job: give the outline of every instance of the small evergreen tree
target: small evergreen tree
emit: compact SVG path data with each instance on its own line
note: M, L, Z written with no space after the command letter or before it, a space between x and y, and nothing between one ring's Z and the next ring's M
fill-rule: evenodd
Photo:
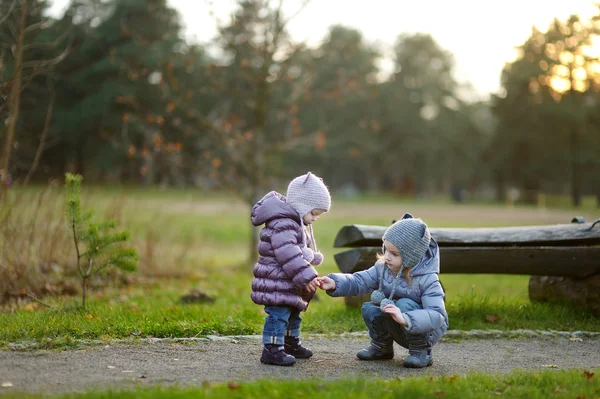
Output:
M67 173L65 178L66 188L67 214L69 226L72 231L77 257L77 268L82 281L82 307L86 308L86 291L88 279L95 274L99 274L112 266L128 272L135 271L139 257L135 249L121 246L114 244L123 243L129 239L129 231L116 231L115 221L108 220L97 222L92 221L92 211L82 212L81 208L80 191L82 175Z

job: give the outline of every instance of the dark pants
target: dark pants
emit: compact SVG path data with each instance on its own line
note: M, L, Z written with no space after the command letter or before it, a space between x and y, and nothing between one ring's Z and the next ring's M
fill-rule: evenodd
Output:
M263 331L263 344L269 344L284 345L284 340L285 336L300 337L300 327L302 319L300 316L300 311L296 308L284 306L265 306L264 310L268 315L265 320Z
M370 338L379 346L383 348L391 348L393 340L403 347L409 349L409 341L414 342L415 340L423 341L427 341L427 334L409 334L404 327L399 324L388 314L381 311L380 306L370 302L365 302L362 307L362 316L369 331ZM422 309L422 306L410 299L406 298L401 298L395 302L396 306L404 313L413 310Z

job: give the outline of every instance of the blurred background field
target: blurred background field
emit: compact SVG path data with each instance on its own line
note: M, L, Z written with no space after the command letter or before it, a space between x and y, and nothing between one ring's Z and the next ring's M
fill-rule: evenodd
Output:
M265 317L261 308L250 301L251 266L256 254L249 254L250 228L248 208L236 198L223 193L205 193L199 190L144 190L115 187L91 187L83 190L83 205L95 209L96 215L110 217L132 231L131 242L140 254L139 270L134 274L111 272L107 278L93 280L88 310L78 308L78 281L74 268L74 250L64 217L64 201L61 186L48 189L30 188L17 206L19 218L18 227L8 230L12 236L3 236L4 242L14 241L16 246L2 246L3 259L11 259L20 269L11 273L21 278L3 279L3 310L0 314L0 341L39 340L50 337L54 346L75 345L76 338L104 339L134 336L191 337L212 334L259 334ZM568 223L575 214L591 219L595 209L541 208L492 204L456 204L441 200L425 201L387 196L346 198L333 194L333 208L314 225L319 248L325 253L325 263L319 267L319 274L338 272L332 255L343 249L333 248L334 237L341 226L354 223L384 225L405 212L421 217L432 227L474 227ZM552 329L566 331L600 331L600 320L584 310L560 304L530 302L528 296L528 275L475 275L443 274L443 259L441 279L448 293L447 304L453 329ZM322 291L303 318L306 333L334 333L365 330L358 308L347 308L342 298L330 298ZM184 295L195 295L196 303L181 301ZM19 242L33 243L29 251L17 246ZM11 272L4 262L4 276Z
M487 227L568 223L577 215L591 222L600 215L600 6L592 1L550 2L532 0L514 8L497 3L484 10L468 1L376 2L234 0L214 2L163 0L3 0L0 7L0 341L54 337L194 336L211 333L257 333L262 323L262 309L249 301L252 262L256 259L256 232L249 223L249 208L270 189L284 193L289 179L310 171L323 178L333 194L333 209L315 225L317 243L326 256L320 274L335 272L333 239L343 224L388 224L408 211L434 227ZM598 319L578 307L528 301L526 275L446 275L442 272L453 328L527 328L599 331ZM140 256L137 273L114 270L90 279L89 311L77 307L80 286L73 243L65 215L64 173L83 175L82 207L130 232L129 243ZM306 315L306 329L313 332L364 330L358 312L321 293ZM197 303L181 303L182 296L196 293Z

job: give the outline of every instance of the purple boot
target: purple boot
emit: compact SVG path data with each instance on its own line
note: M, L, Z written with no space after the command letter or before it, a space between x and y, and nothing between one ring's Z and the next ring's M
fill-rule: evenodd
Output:
M296 360L294 356L287 354L284 350L284 346L268 344L265 344L260 361L261 363L281 366L291 366L295 364Z
M313 355L312 351L302 346L302 343L299 337L285 336L285 342L284 346L285 348L285 352L295 357L296 358L305 359L309 358Z

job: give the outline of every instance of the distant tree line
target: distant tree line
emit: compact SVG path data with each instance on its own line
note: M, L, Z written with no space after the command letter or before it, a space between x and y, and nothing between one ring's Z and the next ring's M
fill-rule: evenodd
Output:
M501 78L504 93L484 102L466 102L462 93L470 89L455 81L453 57L428 34L400 34L394 45L394 72L383 80L377 65L382 56L380 49L366 42L359 30L333 25L319 47L309 47L290 38L286 25L290 20L277 3L266 0L240 0L227 23L220 26L211 46L220 49L218 57L201 45L188 43L182 38L180 16L163 0L73 0L61 19L46 17L46 0L0 0L0 122L2 191L10 185L61 178L67 171L87 176L85 181L228 187L250 204L274 182L311 170L324 177L331 188L398 192L403 194L440 193L480 192L489 188L500 201L512 187L520 190L523 199L533 201L539 193L569 194L576 206L584 195L595 195L600 207L600 15L588 22L573 16L565 21L555 20L545 33L535 29L520 47L517 59L504 67Z

